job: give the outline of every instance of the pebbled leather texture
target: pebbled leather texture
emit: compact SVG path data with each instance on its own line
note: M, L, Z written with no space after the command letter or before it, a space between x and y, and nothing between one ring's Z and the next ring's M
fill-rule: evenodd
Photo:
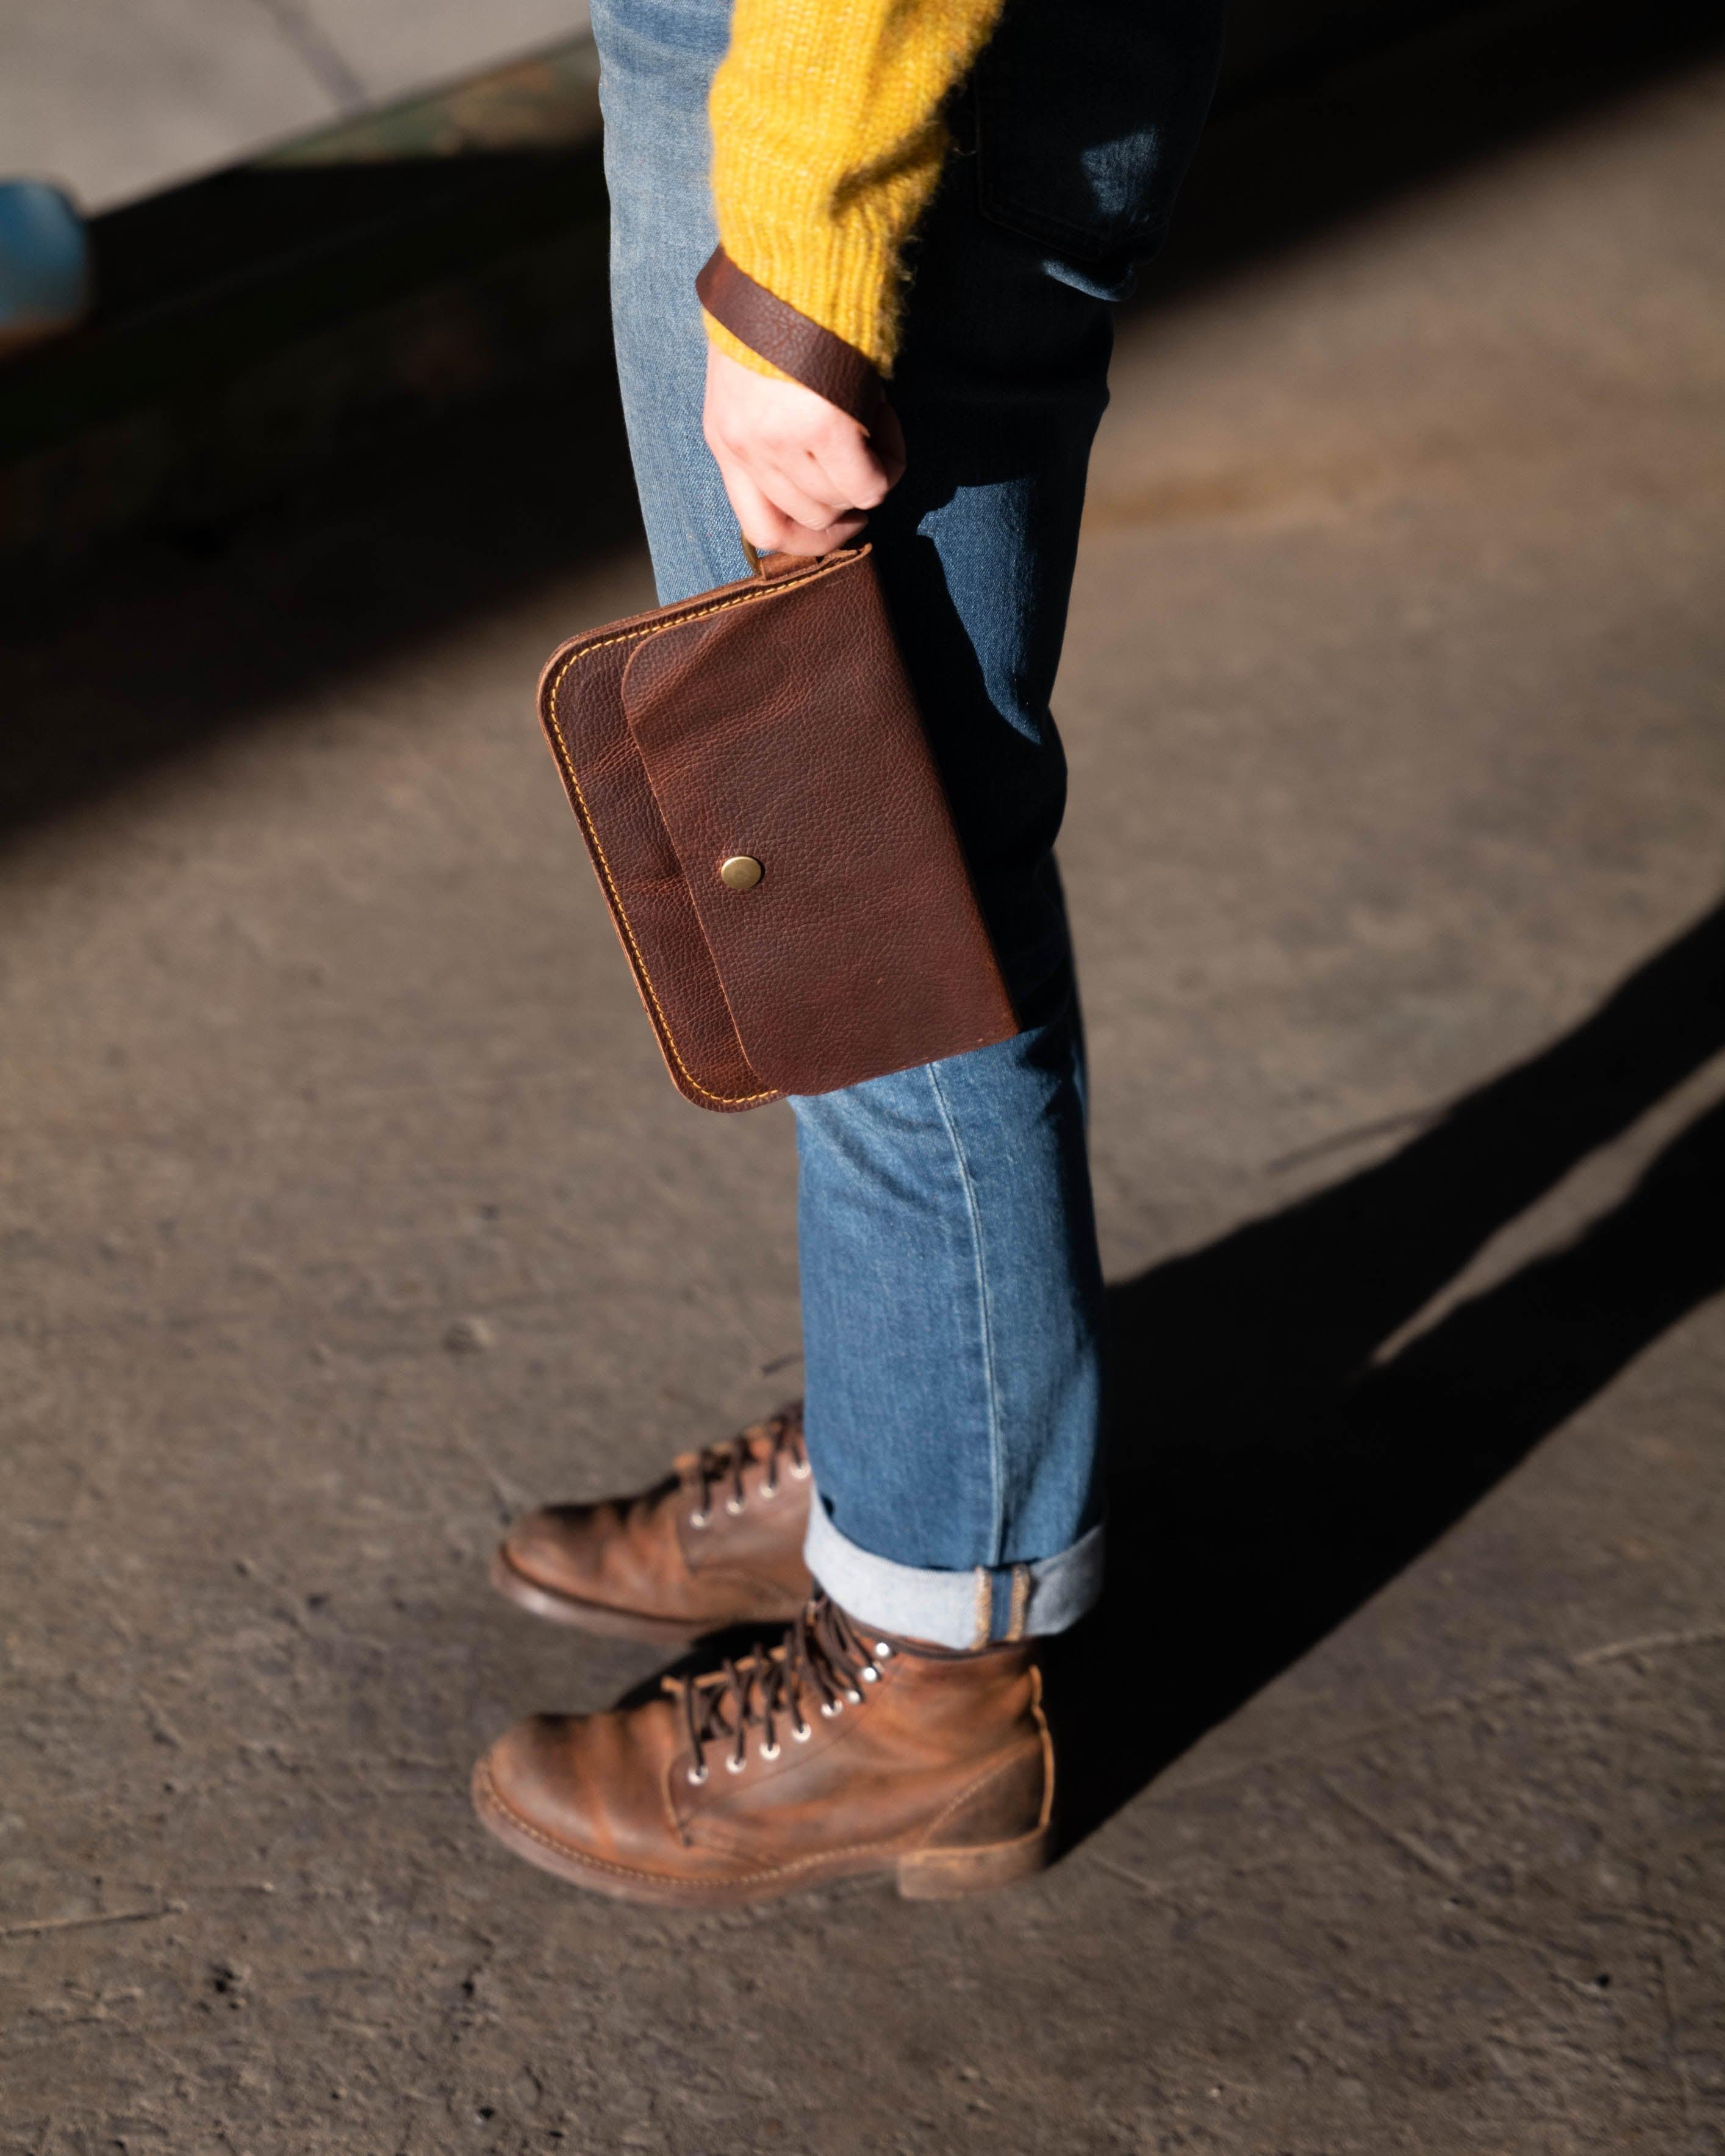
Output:
M541 680L541 717L673 1081L697 1106L734 1111L790 1093L823 1092L1005 1039L1018 1029L864 545L814 560L774 557L764 575L577 637L555 654ZM751 890L734 890L719 879L720 863L737 854L759 860L765 873Z
M716 249L696 279L696 292L706 312L751 350L868 428L873 424L884 394L884 384L879 372L865 354L778 296L738 267L721 246Z

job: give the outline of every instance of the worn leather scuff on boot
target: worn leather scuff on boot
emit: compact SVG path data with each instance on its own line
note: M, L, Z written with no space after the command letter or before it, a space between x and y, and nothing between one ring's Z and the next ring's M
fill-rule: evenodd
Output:
M817 1591L783 1642L666 1681L659 1697L603 1715L536 1717L505 1733L475 1767L473 1796L482 1823L517 1855L565 1878L622 1898L693 1906L762 1900L842 1876L886 1872L906 1896L933 1899L984 1891L1040 1870L1050 1855L1053 1763L1033 1651L1024 1642L953 1652L865 1629Z
M803 1437L800 1404L793 1404L732 1438L678 1456L667 1476L632 1497L540 1507L516 1522L495 1555L490 1577L501 1592L535 1614L592 1632L682 1645L734 1624L789 1622L806 1599L812 1584L801 1553L809 1512L810 1476Z

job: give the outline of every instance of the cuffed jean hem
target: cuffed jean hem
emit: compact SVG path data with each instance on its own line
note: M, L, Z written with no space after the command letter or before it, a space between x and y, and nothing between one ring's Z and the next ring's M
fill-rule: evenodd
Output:
M1076 1624L1098 1599L1101 1586L1104 1531L1100 1523L1055 1556L1027 1563L953 1571L906 1566L865 1551L845 1537L833 1523L815 1490L804 1547L805 1561L818 1583L845 1612L869 1627L952 1649L972 1649L997 1641L1060 1632Z

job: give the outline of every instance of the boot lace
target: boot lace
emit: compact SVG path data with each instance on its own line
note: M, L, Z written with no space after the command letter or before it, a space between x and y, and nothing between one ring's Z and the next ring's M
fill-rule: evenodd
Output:
M724 1491L725 1511L734 1517L743 1512L750 1495L745 1478L748 1468L764 1464L765 1472L756 1494L768 1501L778 1496L783 1475L800 1481L810 1473L803 1444L800 1414L795 1409L784 1410L740 1435L708 1445L697 1453L684 1455L675 1465L695 1491L695 1503L688 1524L699 1530L710 1523L715 1493Z
M726 1657L717 1668L691 1676L666 1676L664 1687L680 1703L692 1758L686 1779L697 1786L708 1779L707 1747L723 1742L728 1747L724 1764L732 1774L744 1771L752 1733L759 1732L758 1757L770 1762L780 1754L782 1729L791 1742L805 1743L814 1733L813 1712L831 1720L864 1699L862 1686L876 1682L895 1649L886 1640L870 1640L824 1594L817 1593L798 1617L782 1643L737 1658Z

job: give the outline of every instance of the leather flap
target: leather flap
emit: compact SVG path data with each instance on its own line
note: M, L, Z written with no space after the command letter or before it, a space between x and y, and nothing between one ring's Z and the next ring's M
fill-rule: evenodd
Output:
M634 648L622 680L624 714L691 895L748 1064L765 1084L783 1092L816 1093L1007 1038L1017 1027L865 549L837 556L814 576L742 591L727 603L651 630ZM727 859L759 862L752 887L735 889L719 875Z
M541 689L542 721L603 892L672 1081L689 1100L705 1108L731 1111L758 1106L777 1096L747 1065L676 854L665 829L622 709L621 682L629 653L659 617L655 614L597 629L562 646L546 670Z

